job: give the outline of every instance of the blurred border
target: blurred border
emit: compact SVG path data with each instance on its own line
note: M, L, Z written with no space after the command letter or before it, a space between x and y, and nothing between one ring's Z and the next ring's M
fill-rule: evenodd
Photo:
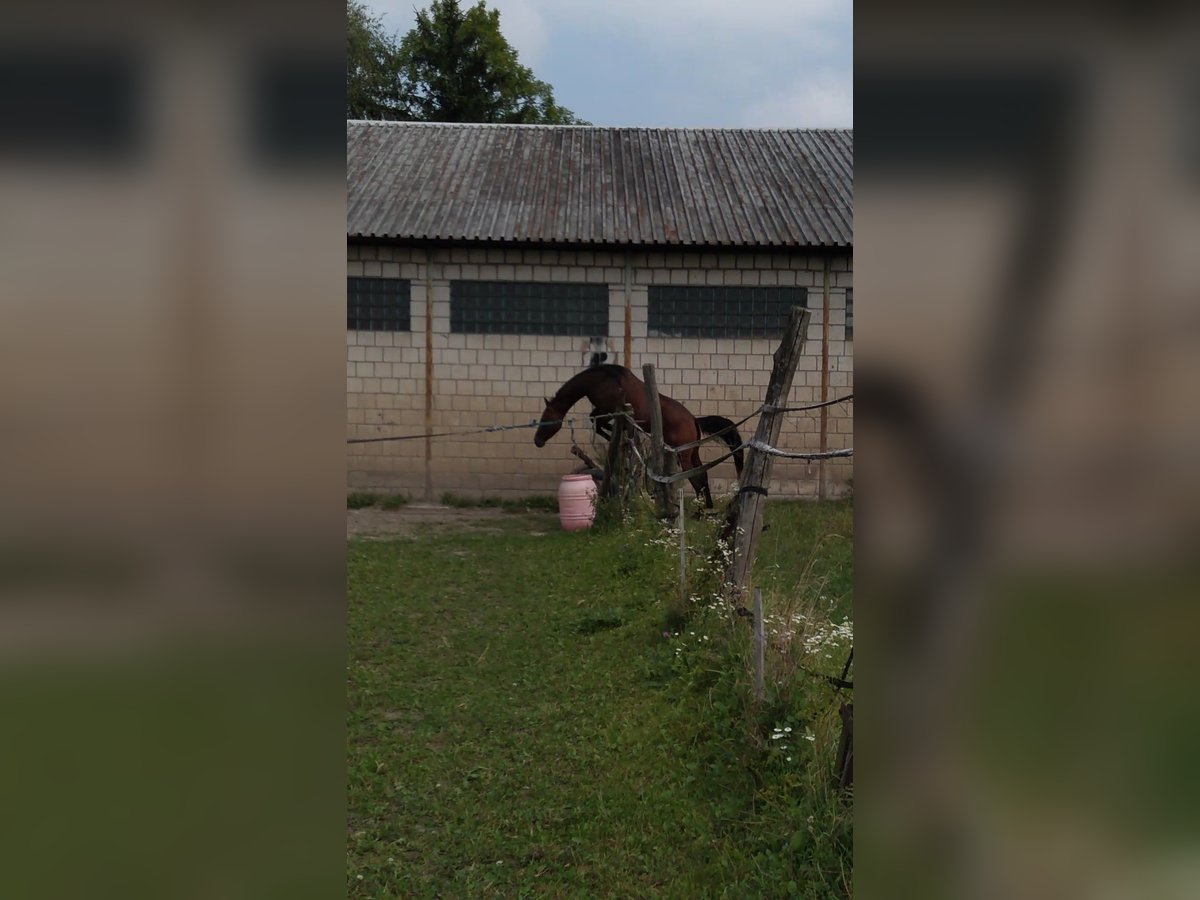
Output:
M0 406L3 418L0 535L0 707L6 726L1 784L7 810L0 892L4 897L334 896L344 890L344 4L272 2L233 7L127 2L114 4L16 5L0 38L0 288Z
M1195 12L1156 3L1133 10L1088 6L1087 13L1022 5L968 11L946 4L858 4L856 11L856 274L859 290L856 546L861 683L856 886L862 897L1195 897L1200 886L1195 760L1200 749L1200 713L1191 685L1196 677L1198 504L1196 390L1200 240L1200 73Z

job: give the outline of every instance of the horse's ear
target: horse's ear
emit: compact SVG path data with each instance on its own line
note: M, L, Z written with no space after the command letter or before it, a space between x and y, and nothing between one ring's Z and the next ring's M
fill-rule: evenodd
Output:
M544 397L545 402L547 406L551 405L551 401L549 397Z

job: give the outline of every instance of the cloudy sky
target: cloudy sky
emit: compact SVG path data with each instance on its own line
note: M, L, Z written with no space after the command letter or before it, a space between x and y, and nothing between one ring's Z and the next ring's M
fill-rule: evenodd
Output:
M487 0L490 7L501 10L501 30L536 76L552 84L556 100L583 118L600 125L758 127L852 127L852 0ZM415 8L428 6L428 0L366 0L371 8L382 16L385 30L405 33L415 22Z

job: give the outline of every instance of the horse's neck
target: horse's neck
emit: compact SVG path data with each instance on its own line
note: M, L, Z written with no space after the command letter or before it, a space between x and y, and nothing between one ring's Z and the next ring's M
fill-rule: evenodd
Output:
M556 396L557 405L564 410L568 410L584 397L588 397L594 405L599 405L603 401L601 386L606 377L601 372L585 371L573 377L561 387Z

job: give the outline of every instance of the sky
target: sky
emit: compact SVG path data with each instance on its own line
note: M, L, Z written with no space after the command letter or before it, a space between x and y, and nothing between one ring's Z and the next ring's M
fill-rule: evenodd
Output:
M488 0L488 6L499 10L501 30L527 67L553 87L556 101L596 125L654 127L852 127L852 0ZM428 0L366 0L388 32L406 33L415 23L415 8L428 6ZM473 0L460 0L465 9Z

